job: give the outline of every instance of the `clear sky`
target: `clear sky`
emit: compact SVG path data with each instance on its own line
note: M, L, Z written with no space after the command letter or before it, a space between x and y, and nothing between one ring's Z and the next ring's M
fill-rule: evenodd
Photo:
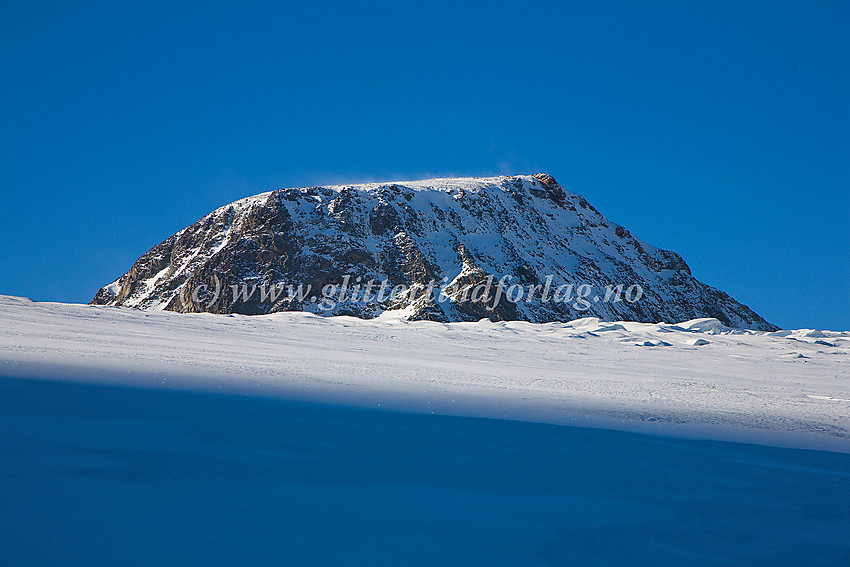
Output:
M217 207L241 197L280 187L447 176L546 172L645 241L681 253L698 279L724 290L780 327L850 328L850 2L642 2L464 3L200 2L5 2L0 7L0 293L67 302L86 302L152 246Z

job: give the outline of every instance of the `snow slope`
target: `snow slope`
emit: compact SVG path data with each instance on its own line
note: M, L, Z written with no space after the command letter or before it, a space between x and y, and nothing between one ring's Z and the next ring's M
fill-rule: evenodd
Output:
M494 420L371 411L252 397L0 378L0 562L4 567L149 566L454 566L708 566L847 565L850 555L850 454L715 442L680 440L605 430Z
M298 312L259 316L188 314L111 307L42 303L2 295L0 299L0 374L9 377L44 378L142 387L230 393L447 415L494 417L558 424L575 424L688 437L747 441L774 445L850 451L850 333L809 330L766 332L732 330L709 318L676 324L604 323L593 317L565 323L490 322L460 323L412 322L387 314L372 320L343 317L329 318Z
M0 564L5 567L119 565L330 565L650 566L783 565L832 566L850 564L850 334L811 330L756 332L732 330L709 318L675 324L603 323L593 317L566 323L489 322L462 323L412 322L387 314L373 320L294 313L255 316L196 314L48 303L0 295Z

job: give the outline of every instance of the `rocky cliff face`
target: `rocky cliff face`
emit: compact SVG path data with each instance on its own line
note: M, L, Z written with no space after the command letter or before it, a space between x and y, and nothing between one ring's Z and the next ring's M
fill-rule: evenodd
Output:
M489 318L493 320L566 321L586 316L644 322L675 322L710 316L732 327L774 330L773 326L730 296L693 278L686 263L678 254L656 248L635 238L627 229L608 221L582 197L564 190L550 175L538 174L530 176L448 179L398 183L283 189L243 199L218 209L149 250L123 276L99 291L91 303L190 312L261 314L295 310L370 318L392 309L413 320L459 321Z

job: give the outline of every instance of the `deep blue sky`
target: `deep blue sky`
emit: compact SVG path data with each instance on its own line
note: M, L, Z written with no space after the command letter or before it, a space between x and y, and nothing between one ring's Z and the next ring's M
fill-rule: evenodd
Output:
M389 4L277 3L55 3L6 1L0 7L0 292L43 300L88 302L99 287L117 278L147 249L220 205L250 194L287 186L455 175L547 172L643 240L682 253L697 278L726 291L779 326L850 329L850 5L846 2L482 3L478 5L394 2Z

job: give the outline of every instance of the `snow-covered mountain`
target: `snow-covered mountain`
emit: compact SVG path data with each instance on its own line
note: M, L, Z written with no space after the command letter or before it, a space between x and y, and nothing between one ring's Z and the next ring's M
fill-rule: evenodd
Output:
M637 240L627 229L606 219L582 197L566 190L547 174L483 178L458 178L405 182L283 189L246 198L220 208L146 252L121 278L99 290L92 303L174 311L256 314L292 311L371 318L387 310L403 310L406 318L445 321L495 320L568 321L587 316L652 323L712 317L732 327L773 331L777 328L723 292L696 280L680 255Z

